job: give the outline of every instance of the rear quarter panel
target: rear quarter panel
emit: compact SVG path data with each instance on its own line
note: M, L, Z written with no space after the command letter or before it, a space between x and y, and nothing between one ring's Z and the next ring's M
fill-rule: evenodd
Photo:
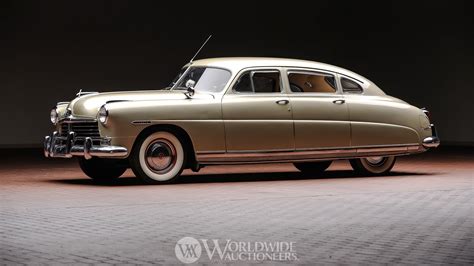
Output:
M351 124L351 146L380 146L393 145L420 144L423 137L427 134L422 128L420 120L423 114L421 110L396 98L384 95L379 96L345 94L345 98L348 105Z

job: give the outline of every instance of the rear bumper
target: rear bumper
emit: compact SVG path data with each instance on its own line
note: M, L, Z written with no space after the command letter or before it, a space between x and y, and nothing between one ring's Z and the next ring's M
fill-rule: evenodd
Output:
M100 145L94 145L93 139L89 137L85 138L82 145L74 145L76 142L75 133L70 131L66 138L59 135L56 131L50 136L46 136L44 140L44 153L45 157L58 158L69 158L76 156L84 157L86 159L90 159L93 157L107 157L105 158L126 157L128 154L128 150L124 147L110 145L108 139L103 138L101 139L94 139L94 141L100 141Z
M428 137L423 140L423 146L426 148L435 148L439 146L440 142L439 138L434 136L430 136L432 137Z
M422 142L423 146L426 148L435 148L439 146L440 144L440 139L438 138L436 129L434 125L432 124L431 123L432 135L432 136L424 138Z

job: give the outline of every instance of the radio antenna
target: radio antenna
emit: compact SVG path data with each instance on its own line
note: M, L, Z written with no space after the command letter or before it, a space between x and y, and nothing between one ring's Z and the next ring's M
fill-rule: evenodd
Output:
M205 46L212 36L212 34L208 36L208 37L202 45L191 59L189 63L192 63L196 56L197 56L204 46Z
M170 89L170 90L174 90L177 85L178 84L182 81L183 77L187 76L186 75L190 69L192 63L195 58L199 53L202 49L207 43L212 36L213 35L209 35L208 37L195 54L191 59L188 64L190 64L189 65L183 73L173 85ZM189 98L191 97L186 96Z

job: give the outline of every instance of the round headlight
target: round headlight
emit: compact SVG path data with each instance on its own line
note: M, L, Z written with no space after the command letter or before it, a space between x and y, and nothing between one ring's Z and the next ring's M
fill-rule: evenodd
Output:
M104 104L99 110L98 115L98 119L102 124L106 124L108 116L108 111L105 106Z
M56 108L53 108L50 113L50 119L53 125L56 125L58 121L58 114Z

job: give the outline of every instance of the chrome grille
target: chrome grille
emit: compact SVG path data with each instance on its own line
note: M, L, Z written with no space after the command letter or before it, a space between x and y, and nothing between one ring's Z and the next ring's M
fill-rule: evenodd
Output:
M100 135L97 122L83 122L77 123L62 123L60 127L60 135L64 137L68 135L68 133L72 131L76 133L76 139L84 139L87 137L96 138L100 138Z
M66 137L69 131L69 124L64 123L60 125L60 132L59 132L61 136Z

